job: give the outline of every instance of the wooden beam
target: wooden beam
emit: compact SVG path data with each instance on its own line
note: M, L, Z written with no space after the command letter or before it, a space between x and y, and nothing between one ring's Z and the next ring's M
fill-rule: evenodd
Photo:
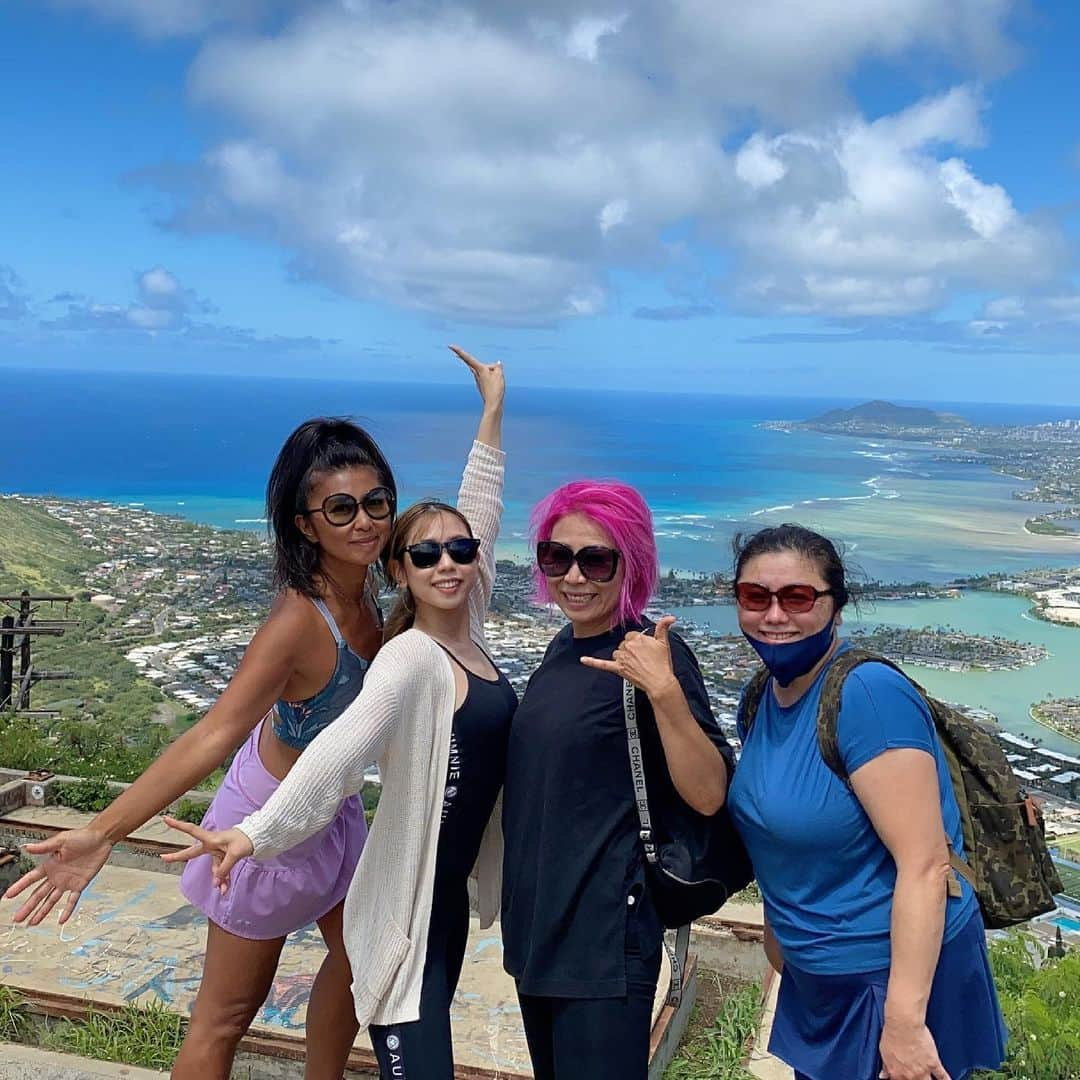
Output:
M0 602L20 602L24 601L35 602L74 602L75 597L71 595L37 595L20 594L16 595L0 595Z

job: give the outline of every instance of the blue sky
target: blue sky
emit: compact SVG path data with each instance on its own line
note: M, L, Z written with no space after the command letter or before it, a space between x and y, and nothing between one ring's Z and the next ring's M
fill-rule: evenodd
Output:
M507 363L521 384L685 388L731 393L880 396L914 400L1080 402L1080 290L1076 249L1080 217L1080 82L1075 63L1080 5L999 0L766 0L732 6L711 0L557 0L509 5L499 0L10 0L0 8L0 63L5 167L0 172L0 366L338 376L399 381L426 376L448 340Z

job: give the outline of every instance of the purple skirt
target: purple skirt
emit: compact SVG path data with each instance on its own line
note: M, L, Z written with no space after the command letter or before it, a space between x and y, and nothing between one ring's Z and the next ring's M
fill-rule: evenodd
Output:
M187 900L221 928L240 937L259 940L280 938L317 920L343 900L351 882L368 832L360 798L353 796L343 802L332 822L299 845L273 858L259 861L249 857L239 861L232 871L228 890L223 896L212 883L212 859L202 856L186 864L179 887ZM231 828L266 802L281 783L266 770L257 751L264 718L241 747L202 822L204 828L216 830Z

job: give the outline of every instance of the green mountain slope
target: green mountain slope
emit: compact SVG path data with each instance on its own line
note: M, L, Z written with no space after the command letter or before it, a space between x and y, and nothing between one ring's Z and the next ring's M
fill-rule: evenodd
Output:
M923 407L900 406L880 399L848 409L833 409L806 422L811 424L831 425L858 422L913 427L945 427L968 426L968 421L958 415L939 412Z
M0 590L6 593L26 588L32 591L73 591L80 586L83 571L95 562L93 555L83 547L71 529L40 508L18 499L0 496Z

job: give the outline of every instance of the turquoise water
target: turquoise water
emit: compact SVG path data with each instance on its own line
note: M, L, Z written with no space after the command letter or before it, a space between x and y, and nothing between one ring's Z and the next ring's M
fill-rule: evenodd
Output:
M1062 916L1049 920L1055 925L1067 930L1075 932L1080 931L1080 921Z
M849 626L885 624L909 628L948 626L967 633L1004 637L1042 645L1050 652L1046 659L1035 665L1011 671L984 671L952 672L911 666L910 673L937 697L989 709L998 715L1002 727L1016 734L1041 737L1044 746L1080 756L1080 745L1045 728L1029 718L1030 705L1048 695L1056 697L1076 696L1080 691L1080 628L1048 623L1030 616L1030 603L1022 598L983 592L967 592L955 599L890 601L865 606L859 615L849 612L844 621ZM672 611L680 618L728 634L739 633L734 605L688 607Z
M504 551L524 550L529 508L556 485L583 476L619 478L640 488L652 508L664 566L712 573L729 565L731 534L784 520L800 520L842 540L869 575L886 580L947 580L960 575L1046 564L1080 564L1080 537L1031 537L1022 529L1025 518L1045 508L1011 498L1023 483L973 465L935 461L935 451L917 445L768 430L758 426L765 419L802 419L844 402L776 397L741 398L705 395L541 390L514 386L512 372L504 434L508 456ZM316 415L356 415L382 443L398 475L403 504L424 496L453 497L476 418L476 396L471 381L448 354L443 367L434 358L430 385L364 384L360 382L6 371L4 414L11 430L48 432L30 454L0 454L0 491L98 498L138 504L220 526L263 529L263 491L276 451L290 429ZM967 405L954 410L983 422L1029 422L1073 415L1080 410Z

